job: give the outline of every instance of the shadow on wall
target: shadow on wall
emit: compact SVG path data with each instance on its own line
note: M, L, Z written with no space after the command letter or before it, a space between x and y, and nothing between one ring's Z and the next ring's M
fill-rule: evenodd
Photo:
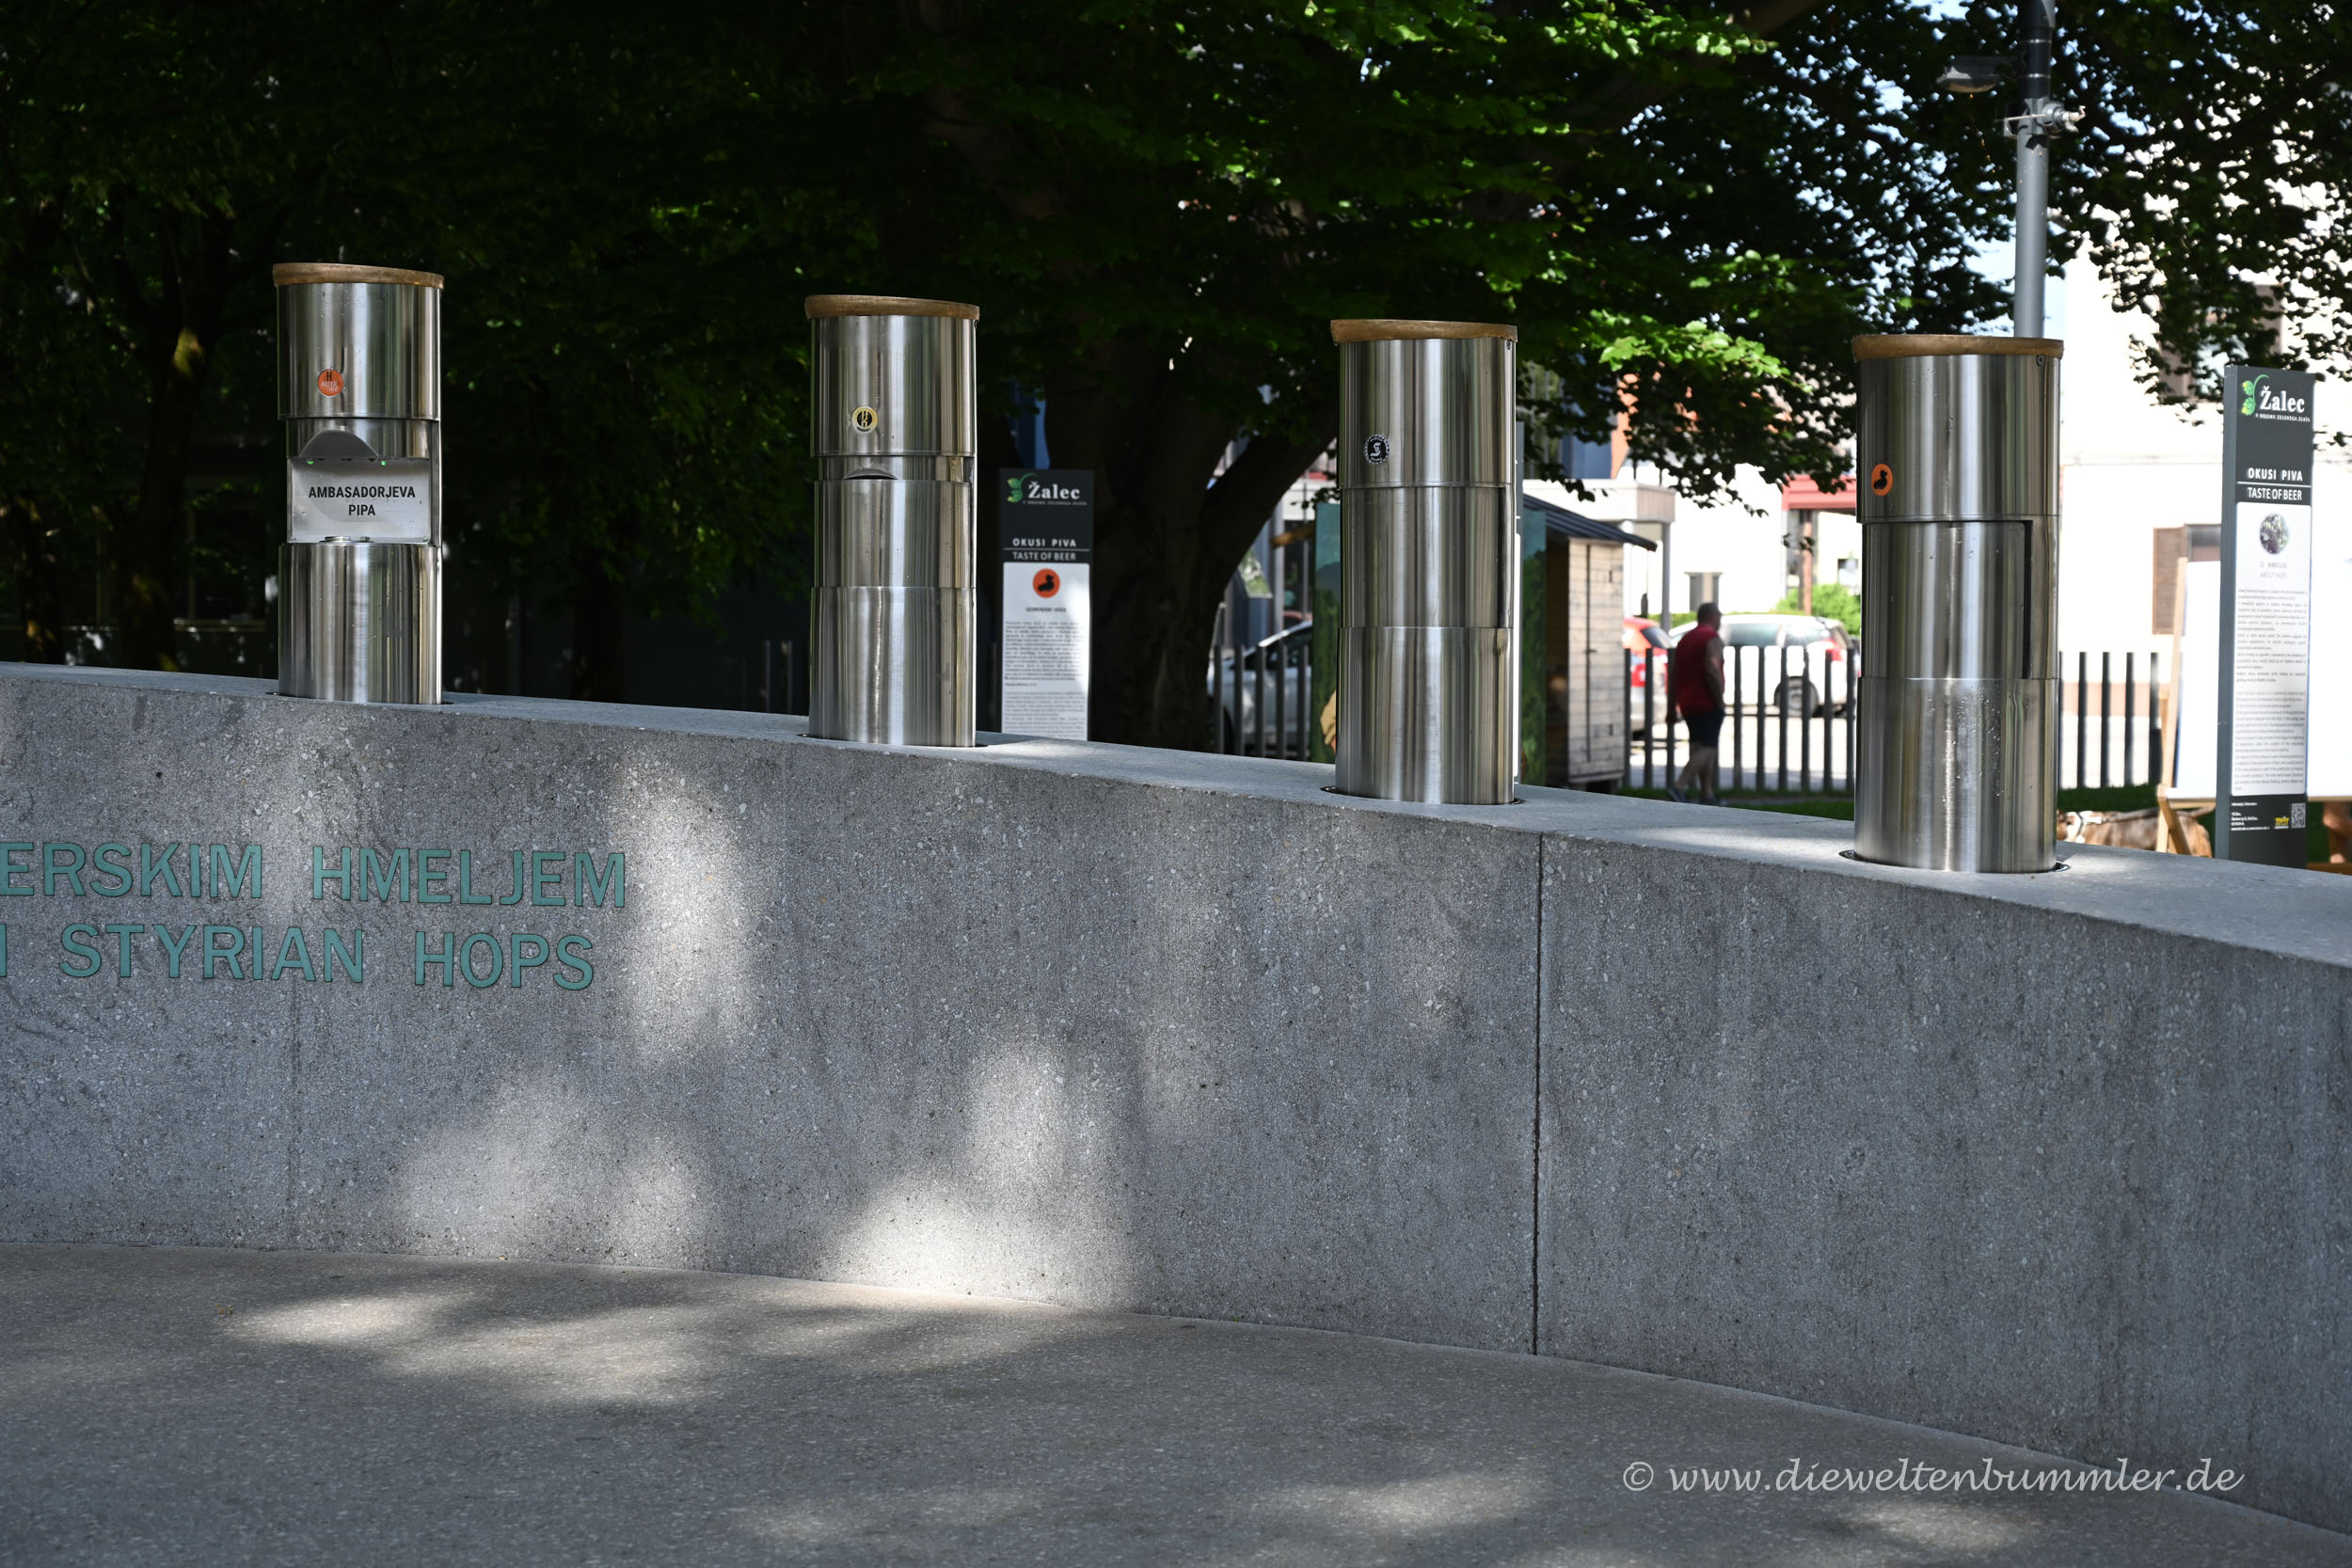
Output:
M1382 1331L1438 1342L1528 1347L1534 1016L1498 1022L1497 978L1457 958L1464 933L1517 904L1533 950L1533 847L1432 823L1414 831L1461 835L1458 879L1406 878L1387 900L1299 898L1325 866L1378 863L1394 821L1301 806L1220 850L1175 852L1199 833L1200 798L1056 778L1057 818L1001 797L1032 776L939 758L869 771L852 792L812 784L813 742L618 749L564 777L611 843L628 845L635 927L597 955L596 1013L519 1030L506 1003L452 993L434 1027L469 1073L463 1095L423 1098L350 1199L355 1225L295 1234L316 1244L730 1270ZM408 1022L377 1029L369 1053L389 1059Z

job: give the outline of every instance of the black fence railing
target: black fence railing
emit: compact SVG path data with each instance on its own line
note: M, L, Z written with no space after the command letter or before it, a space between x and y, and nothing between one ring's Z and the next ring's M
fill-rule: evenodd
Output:
M1310 696L1312 621L1303 621L1253 643L1235 645L1228 638L1226 614L1219 610L1210 676L1212 710L1217 717L1217 750L1229 753L1298 760L1307 759Z
M1726 710L1718 743L1718 788L1767 794L1845 795L1852 790L1863 651L1825 643L1725 648ZM2058 772L2062 787L2120 787L2150 784L2162 761L2163 657L2154 652L2123 651L2062 655ZM1306 620L1256 642L1234 642L1220 610L1208 679L1212 711L1218 716L1218 750L1229 753L1301 760L1310 756L1312 623ZM1623 654L1628 744L1622 785L1659 790L1674 783L1689 757L1688 726L1669 715L1665 653L1651 653L1647 679L1636 680L1638 653Z
M1724 720L1718 741L1717 787L1747 791L1813 794L1850 793L1857 710L1858 673L1853 650L1824 642L1804 646L1731 646L1724 648ZM1689 758L1688 726L1669 718L1664 656L1652 656L1652 678L1634 681L1634 654L1626 654L1629 709L1638 690L1643 710L1630 730L1625 786L1660 789L1672 784Z
M1718 748L1719 788L1764 793L1851 794L1860 675L1860 648L1829 652L1828 645L1726 648L1726 713ZM2063 655L2057 767L2058 784L2075 788L2137 786L2152 783L2163 757L2159 694L2165 687L2161 655L2130 651ZM1654 656L1654 678L1635 681L1634 654L1625 656L1628 706L1634 709L1624 784L1627 787L1661 788L1675 782L1689 755L1687 726L1667 721L1663 656Z

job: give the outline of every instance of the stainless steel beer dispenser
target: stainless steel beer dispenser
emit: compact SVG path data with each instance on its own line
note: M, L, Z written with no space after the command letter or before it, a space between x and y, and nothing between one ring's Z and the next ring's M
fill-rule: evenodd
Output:
M343 264L298 263L275 266L278 318L279 408L288 435L288 511L279 578L279 693L352 702L437 704L441 699L441 608L440 276L420 272Z
M1382 799L1474 804L1507 803L1513 799L1518 744L1516 643L1518 508L1513 446L1516 419L1516 328L1505 325L1355 319L1330 325L1341 357L1342 588L1335 784L1340 793Z
M1915 867L1980 872L2043 872L2054 866L2058 670L2056 646L2060 341L1922 335L1857 338L1854 347L1859 366L1858 504L1863 535L1863 647L1856 768L1855 854L1862 860Z
M804 302L812 332L812 410L818 539L808 734L822 738L909 745L970 746L977 744L977 535L975 375L976 307L949 302L862 295L819 295Z

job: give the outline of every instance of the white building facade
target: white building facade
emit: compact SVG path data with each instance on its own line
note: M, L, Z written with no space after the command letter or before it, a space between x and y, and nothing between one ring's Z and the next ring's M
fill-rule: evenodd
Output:
M2190 530L2217 529L2221 508L2221 419L2217 410L2167 404L2137 383L2135 346L2152 334L2145 315L2117 309L2089 262L2076 261L2052 293L2066 300L2065 356L2061 376L2061 472L2060 644L2068 653L2142 653L2169 649L2173 563L2218 546ZM1701 505L1677 494L1666 475L1629 463L1610 481L1587 481L1588 502L1561 485L1536 487L1561 504L1601 520L1622 522L1662 543L1661 551L1628 565L1627 613L1682 614L1709 597L1730 612L1769 610L1797 586L1802 571L1798 542L1810 532L1814 580L1859 591L1861 548L1850 478L1826 495L1805 481L1775 488L1752 467L1740 470L1732 493ZM2315 499L2322 557L2352 525L2352 452L2327 444L2343 420L2347 389L2323 373L2318 404L2320 444Z

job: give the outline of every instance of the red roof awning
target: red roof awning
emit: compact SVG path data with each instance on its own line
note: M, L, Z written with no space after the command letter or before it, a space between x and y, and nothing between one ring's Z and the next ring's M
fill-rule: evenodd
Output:
M1780 493L1784 511L1813 511L1853 512L1856 508L1856 494L1853 476L1846 475L1839 480L1836 491L1823 492L1810 477L1800 478L1784 485Z

